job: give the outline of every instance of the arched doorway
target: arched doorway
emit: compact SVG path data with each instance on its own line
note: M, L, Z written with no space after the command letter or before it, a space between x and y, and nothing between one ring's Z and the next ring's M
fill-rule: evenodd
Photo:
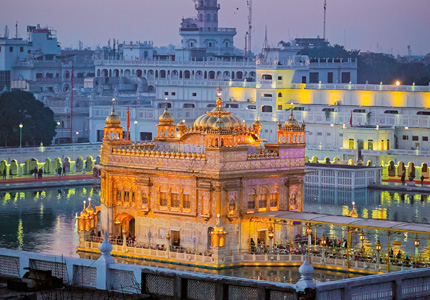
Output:
M135 219L133 216L126 213L123 213L116 216L114 222L114 230L113 228L114 235L117 239L120 244L123 240L124 234L127 239L129 239L134 240L135 236Z

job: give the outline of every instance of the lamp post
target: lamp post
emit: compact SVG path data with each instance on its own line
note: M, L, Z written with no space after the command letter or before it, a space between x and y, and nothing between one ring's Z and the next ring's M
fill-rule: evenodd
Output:
M272 226L270 226L268 230L269 231L270 247L270 252L273 253L273 242L274 234L274 230Z
M380 252L382 248L381 245L381 241L380 243L379 238L376 242L375 246L377 253L377 269L379 269L380 261Z
M169 233L167 233L165 237L167 241L167 251L166 249L167 253L167 256L169 256L170 248L170 239L171 237Z
M420 241L417 235L416 236L414 239L415 253L416 258L418 258L419 254L419 249L418 249L420 242Z
M137 142L137 126L138 122L136 119L134 122L135 139L135 142Z
M57 141L59 145L59 137L60 139L59 128L61 123L58 121L56 122L57 126L57 132L59 136L58 135Z
M20 147L19 145L20 149L20 154L22 151L22 132L23 124L21 123L19 124L20 134Z
M325 247L327 242L324 233L323 234L321 238L320 244L322 248L322 263L325 264Z
M363 253L364 251L364 243L365 237L363 229L359 234L359 238L361 242L362 246L361 248Z
M310 223L309 222L307 225L306 232L308 236L308 257L310 254L311 241L312 227Z

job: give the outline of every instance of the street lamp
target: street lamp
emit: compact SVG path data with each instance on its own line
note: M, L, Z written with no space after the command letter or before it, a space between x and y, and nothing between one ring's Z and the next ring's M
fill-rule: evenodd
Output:
M272 226L270 226L268 230L269 231L270 247L270 252L274 253L273 252L273 242L274 234L274 230Z
M138 121L136 120L134 121L135 129L134 127L135 131L135 142L137 142L137 127Z
M419 255L418 246L419 248L420 240L418 238L417 234L416 237L414 239L415 252L415 256L418 257Z
M365 237L363 229L359 234L359 238L362 244L362 250L364 253L364 243Z
M375 244L375 246L377 253L377 269L379 269L380 259L380 253L381 249L382 249L380 240L378 239Z
M77 144L78 140L79 131L76 131L76 142Z
M324 232L321 238L320 244L322 248L322 261L324 265L325 263L325 247L327 243L326 236L325 238Z
M308 256L310 253L311 241L312 227L310 223L307 224L306 232L308 236Z
M22 150L22 132L23 124L21 123L19 124L20 132L20 153Z
M167 233L165 237L167 241L167 253L169 256L170 248L170 239L171 237L169 233Z

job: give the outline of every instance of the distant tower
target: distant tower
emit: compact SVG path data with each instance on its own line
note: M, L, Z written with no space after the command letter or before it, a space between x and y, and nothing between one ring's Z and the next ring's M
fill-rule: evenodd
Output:
M217 4L217 0L197 0L195 7L197 11L197 23L198 27L207 30L212 30L216 31L218 28L218 12L220 8L220 4Z

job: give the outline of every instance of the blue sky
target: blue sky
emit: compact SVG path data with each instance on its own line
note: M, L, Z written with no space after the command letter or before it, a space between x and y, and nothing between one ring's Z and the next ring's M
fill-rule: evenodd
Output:
M25 25L47 25L57 30L59 41L66 47L77 47L79 39L85 46L105 45L110 37L123 41L152 40L156 46L180 43L178 28L182 17L195 16L194 4L192 0L74 0L70 1L58 0L1 0L0 5L0 26L2 35L4 25L8 25L12 36L15 22L19 21L19 30L21 37L25 37ZM430 0L327 0L327 23L326 36L330 42L346 45L346 49L377 50L395 54L406 54L409 44L414 55L423 55L430 52L429 16L430 8ZM281 40L288 40L297 37L314 37L323 34L323 0L253 0L254 5L253 18L254 23L253 38L253 51L259 51L263 45L264 35L264 26L268 27L269 44L274 45ZM237 27L238 33L235 39L235 45L240 48L244 47L244 35L247 28L247 12L246 0L218 0L221 5L220 16L220 27Z

